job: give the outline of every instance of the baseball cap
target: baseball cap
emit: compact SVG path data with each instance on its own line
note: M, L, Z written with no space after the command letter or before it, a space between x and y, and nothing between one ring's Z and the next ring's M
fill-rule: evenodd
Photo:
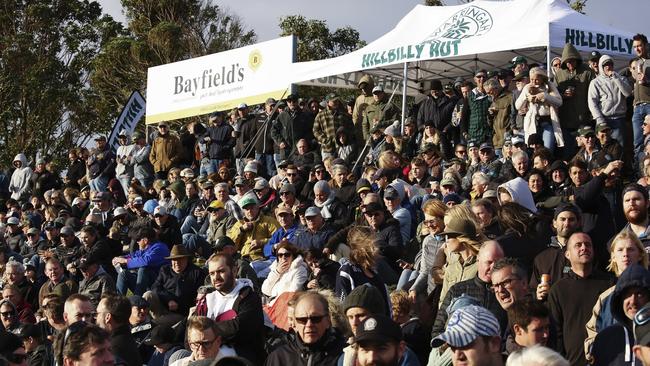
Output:
M529 78L529 72L525 71L523 72L521 72L516 75L515 76L513 80L516 81L521 81Z
M106 136L104 135L100 135L98 136L93 140L98 141L106 141Z
M441 81L437 79L435 79L431 81L431 90L439 91L443 89L443 86Z
M493 314L488 310L480 306L472 305L468 305L455 311L449 318L445 332L433 339L431 343L432 347L438 347L445 343L456 348L461 348L467 346L480 336L499 336L500 332L499 322Z
M558 215L563 212L568 211L573 212L579 219L581 216L581 210L575 205L571 203L566 203L558 205L555 209L553 219L557 219Z
M611 130L611 128L607 123L601 122L596 125L596 132L599 133L606 130Z
M449 193L443 197L443 203L448 204L446 203L453 202L457 204L463 203L462 202L462 198L456 193Z
M215 211L219 209L224 209L225 207L223 203L221 201L217 200L213 200L208 207L207 210L211 212L211 211Z
M487 71L484 69L480 69L476 71L474 75L475 77L479 76L483 75L481 76L486 76L487 78Z
M237 108L238 109L244 109L248 108L247 104L245 103L240 103Z
M356 342L362 345L368 343L381 344L389 342L400 342L403 338L402 331L400 325L395 322L391 319L385 316L377 315L373 315L363 320L357 329L357 333L355 337Z
M184 168L180 173L180 175L181 177L194 178L195 175L193 170L190 168Z
M206 180L201 184L201 188L204 189L210 189L214 188L214 183L210 180Z
M20 220L18 218L14 217L11 217L7 219L7 225L20 225Z
M279 193L281 193L290 192L295 194L295 188L293 184L289 183L284 183L286 184L283 184L279 191Z
M149 305L148 301L141 296L137 295L133 295L128 298L130 303L132 307L147 308L149 308L150 305Z
M135 196L132 203L135 205L140 205L144 204L143 198L140 196Z
M21 338L25 338L32 337L39 339L41 338L42 334L40 327L34 324L23 324L19 329L16 335Z
M91 253L88 255L84 256L79 259L78 265L80 269L85 271L87 268L93 264L95 264L99 263L99 259L97 255L94 254L96 253Z
M165 207L163 206L157 206L154 210L154 217L159 216L163 216L167 214L167 211Z
M277 100L271 97L269 98L267 98L265 102L266 105L273 105L277 104Z
M385 188L384 195L384 199L393 200L399 198L399 194L395 187L389 186Z
M505 79L508 77L514 77L515 76L513 71L509 69L501 69L497 74L497 78L500 79Z
M244 172L250 172L257 173L258 171L257 163L254 161L250 161L245 165Z
M514 145L521 144L525 144L525 141L523 136L519 135L514 135L511 140L513 146Z
M450 178L445 178L440 181L440 186L448 186L450 185L455 187L456 185L456 184L454 180Z
M40 230L34 227L33 227L28 230L28 234L34 235L38 235L40 234Z
M304 216L307 217L321 216L321 210L318 208L313 206L306 209Z
M236 186L243 186L247 184L246 180L245 178L241 176L237 176L235 179L234 184Z
M527 59L523 56L515 56L511 61L511 63L513 67L519 64L528 64Z
M297 101L299 98L300 97L296 94L292 94L288 95L285 99L288 100Z
M249 205L253 204L257 205L258 203L257 199L253 197L250 195L246 195L240 199L238 203L241 208L243 208Z
M257 178L254 186L254 190L261 190L269 187L269 183L266 179L262 178Z
M583 127L578 129L578 135L582 137L590 135L595 135L595 133L592 127L588 126L583 126Z
M379 92L383 93L384 91L384 90L383 86L379 85L375 86L372 90L372 94L374 94L378 92Z
M70 236L75 234L74 229L70 226L64 226L60 231L60 235Z
M118 207L114 210L113 215L115 217L117 217L122 215L126 215L128 213L126 209L122 207Z
M602 54L598 51L592 51L589 56L590 57L589 60L592 61L597 61L601 58Z
M470 148L479 147L479 146L478 142L474 140L470 140L469 142L468 140L467 147Z
M479 150L493 150L493 147L491 143L485 142L480 145Z
M276 215L283 213L285 213L293 215L293 212L291 207L285 204L281 203L276 207L275 212Z
M175 332L171 326L165 325L159 325L152 329L148 336L143 341L145 345L152 346L173 343L175 336Z
M380 203L376 202L371 202L363 206L363 213L371 213L384 211L383 207Z

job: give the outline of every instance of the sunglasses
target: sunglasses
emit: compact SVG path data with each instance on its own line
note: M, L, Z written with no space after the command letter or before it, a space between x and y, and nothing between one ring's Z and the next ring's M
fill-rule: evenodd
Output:
M280 194L281 196L290 195L293 193L289 191L285 192L281 192Z
M306 317L295 317L295 321L299 324L303 325L307 324L308 321L311 321L312 324L317 324L321 323L323 319L327 317L329 315L325 314L327 315L310 316Z
M370 218L377 217L381 214L378 212L374 212L368 213L370 212L364 212L364 215L370 217Z
M292 254L288 252L285 252L281 253L277 253L277 257L280 258L288 258L292 257Z
M460 154L464 154L468 152L465 150L457 150L456 153Z
M297 173L286 173L286 176L290 177L297 176Z

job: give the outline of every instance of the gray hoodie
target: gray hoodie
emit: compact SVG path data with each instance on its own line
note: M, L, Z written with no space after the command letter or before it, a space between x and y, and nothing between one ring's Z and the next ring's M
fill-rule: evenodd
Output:
M26 194L30 192L30 183L32 175L32 169L29 167L26 156L22 153L20 153L14 158L13 162L17 161L21 161L21 166L15 169L10 180L9 189L11 193L11 198L18 200L22 198Z
M626 111L626 97L630 96L633 91L632 87L624 77L615 72L609 77L604 75L603 64L608 61L614 61L609 55L602 55L599 61L599 74L590 84L588 90L588 104L591 114L598 124L606 121L606 119L621 118L625 117Z

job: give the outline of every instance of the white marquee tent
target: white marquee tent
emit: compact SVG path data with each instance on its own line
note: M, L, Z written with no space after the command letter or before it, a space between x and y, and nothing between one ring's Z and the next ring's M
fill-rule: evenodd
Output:
M459 76L469 79L477 69L494 70L507 67L512 58L519 55L527 57L529 61L545 64L549 56L560 55L564 46L568 41L585 54L595 50L612 56L618 61L616 67L625 67L624 62L633 56L631 33L607 26L571 9L564 0L528 0L494 1L478 0L467 4L453 6L433 7L418 5L401 20L394 29L361 49L336 58L293 64L290 78L292 83L318 84L330 77L346 78L348 87L355 84L349 82L350 74L356 71L363 71L381 78L402 79L406 63L408 76L408 95L415 95L419 89L426 89L424 82L436 78L450 80Z

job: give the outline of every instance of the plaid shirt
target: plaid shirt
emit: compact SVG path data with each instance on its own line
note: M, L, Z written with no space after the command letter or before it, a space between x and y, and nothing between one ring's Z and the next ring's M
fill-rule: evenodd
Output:
M492 142L493 129L488 122L488 110L492 102L490 97L484 93L480 93L476 87L468 94L468 132L469 138L481 143L486 142Z
M353 131L353 126L351 118L348 114L341 110L331 111L328 107L318 113L315 119L313 127L313 132L314 136L320 145L323 151L331 153L335 152L336 144L336 132L339 127L344 127L348 131Z

